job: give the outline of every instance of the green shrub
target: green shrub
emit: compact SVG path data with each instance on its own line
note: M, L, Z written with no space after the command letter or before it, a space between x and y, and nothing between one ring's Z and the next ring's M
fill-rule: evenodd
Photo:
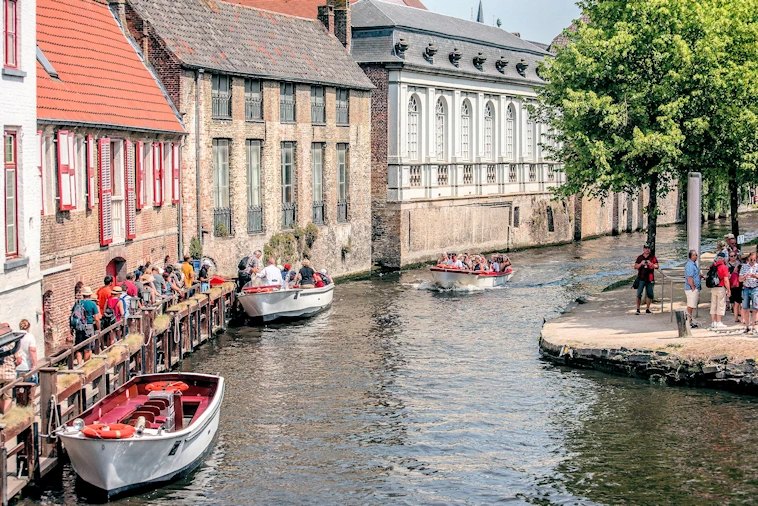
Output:
M197 237L193 237L190 241L189 250L189 254L192 259L198 260L202 258L202 245Z

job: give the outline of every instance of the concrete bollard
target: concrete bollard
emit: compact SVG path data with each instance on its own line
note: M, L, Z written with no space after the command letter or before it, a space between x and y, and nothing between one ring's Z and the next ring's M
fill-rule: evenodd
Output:
M678 337L692 337L690 326L690 321L689 316L685 309L677 309L675 313L676 313L676 319L678 330Z

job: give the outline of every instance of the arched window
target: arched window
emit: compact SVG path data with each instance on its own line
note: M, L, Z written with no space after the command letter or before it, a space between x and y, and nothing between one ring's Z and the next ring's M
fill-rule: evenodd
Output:
M527 142L526 151L526 155L529 160L533 160L535 152L534 148L535 130L535 124L527 111L527 121L526 144Z
M515 124L515 115L514 110L512 105L509 105L506 111L506 157L510 160L515 160L515 148L514 150L515 142L514 128Z
M470 106L467 99L463 104L461 110L461 155L462 159L467 161L470 160Z
M487 103L485 108L484 121L484 156L486 160L492 160L493 152L493 108L491 103Z
M409 101L408 108L408 138L407 136L408 154L410 160L418 160L419 151L418 147L419 131L419 108L418 101L415 95L412 95Z
M435 113L436 120L435 127L436 153L438 160L443 160L445 156L445 105L443 99L439 98L436 104Z

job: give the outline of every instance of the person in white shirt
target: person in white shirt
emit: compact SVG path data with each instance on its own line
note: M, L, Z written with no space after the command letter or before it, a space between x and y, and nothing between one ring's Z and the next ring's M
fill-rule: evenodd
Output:
M453 254L451 258L452 264L451 262L452 267L459 269L464 269L464 265L462 261L460 260L456 254Z
M283 283L281 274L281 270L275 265L275 260L272 256L269 260L268 264L262 271L257 274L257 277L266 280L266 285L282 285Z
M19 328L24 334L19 343L19 347L16 356L16 369L17 377L24 375L37 366L37 360L36 339L28 330L30 327L30 322L26 319L22 319L19 323ZM36 374L27 380L30 382L38 383Z

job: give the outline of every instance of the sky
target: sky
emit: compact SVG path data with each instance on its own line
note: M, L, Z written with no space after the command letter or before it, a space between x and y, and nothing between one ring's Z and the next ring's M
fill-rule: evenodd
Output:
M575 19L579 16L579 9L575 4L575 0L482 0L485 23L493 25L496 19L500 18L502 22L502 28L510 32L520 32L523 39L548 43ZM471 19L472 11L475 20L478 10L479 0L421 0L430 11L466 19Z

